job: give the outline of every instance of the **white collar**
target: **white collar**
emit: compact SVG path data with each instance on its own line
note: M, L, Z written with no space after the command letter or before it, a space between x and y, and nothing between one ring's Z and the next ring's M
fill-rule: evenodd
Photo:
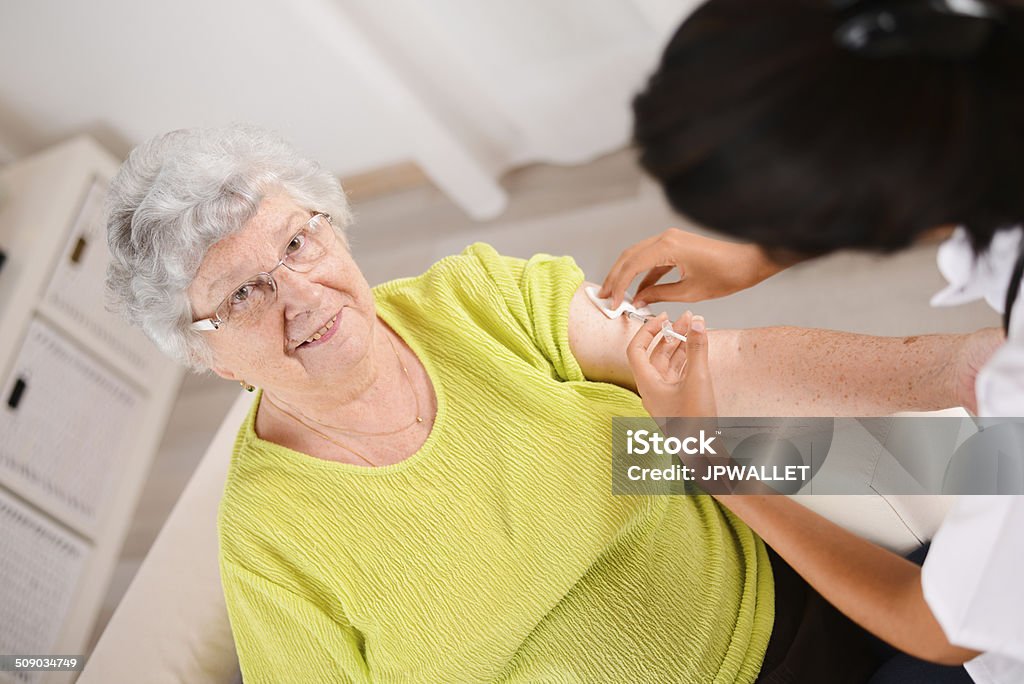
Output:
M984 298L990 306L1000 314L1004 313L1006 295L1013 268L1019 253L1021 242L1024 237L1024 227L1018 226L997 231L988 249L980 254L975 255L966 232L962 227L957 227L952 236L939 247L937 259L939 269L950 284L933 297L930 303L934 306L949 306L958 305Z

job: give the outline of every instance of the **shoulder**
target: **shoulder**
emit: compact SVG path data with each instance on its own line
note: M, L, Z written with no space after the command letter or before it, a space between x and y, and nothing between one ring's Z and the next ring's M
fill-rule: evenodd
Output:
M542 304L553 297L561 300L560 294L572 293L583 279L583 274L572 258L567 256L557 257L546 254L536 254L526 259L501 254L492 245L479 242L467 246L460 254L445 257L437 262L421 275L387 282L373 289L378 304L419 305L434 308L451 305L460 308L499 307L512 310L518 319L535 304Z
M466 247L461 253L442 258L421 275L388 281L374 288L376 293L385 294L414 288L421 286L484 277L489 281L499 286L518 286L523 277L538 269L558 270L582 277L582 272L570 256L554 256L544 253L535 254L527 258L503 255L491 245L483 242L476 242Z
M251 550L249 546L262 526L278 513L281 498L272 496L277 477L274 450L281 447L263 439L255 432L264 390L259 389L239 429L234 443L218 508L217 526L222 558L243 559ZM259 523L254 525L258 517Z

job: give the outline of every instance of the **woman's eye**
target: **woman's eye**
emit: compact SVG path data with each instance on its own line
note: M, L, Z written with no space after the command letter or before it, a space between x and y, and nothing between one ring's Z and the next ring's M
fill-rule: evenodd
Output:
M299 233L292 238L286 249L286 255L291 255L296 253L301 250L304 245L306 238L305 233Z
M243 305L247 300L252 292L253 286L250 284L246 284L234 291L231 296L231 305Z

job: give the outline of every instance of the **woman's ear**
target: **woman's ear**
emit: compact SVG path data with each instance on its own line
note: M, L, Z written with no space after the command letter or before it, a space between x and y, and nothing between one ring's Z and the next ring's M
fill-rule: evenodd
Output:
M214 365L211 369L214 373L224 379L231 381L240 381L239 377L231 371Z

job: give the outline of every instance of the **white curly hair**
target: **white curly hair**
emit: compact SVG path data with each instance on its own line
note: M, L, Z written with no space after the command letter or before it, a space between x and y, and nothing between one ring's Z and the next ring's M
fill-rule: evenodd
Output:
M153 138L135 148L111 182L106 203L108 242L113 259L107 273L107 289L110 306L132 324L139 326L162 351L199 372L208 369L213 359L201 333L190 328L194 315L186 293L209 247L237 230L256 214L261 201L269 191L283 190L304 207L329 214L342 241L347 245L343 231L353 220L347 198L337 178L297 152L279 136L267 130L247 125L233 125L221 128L176 130Z

